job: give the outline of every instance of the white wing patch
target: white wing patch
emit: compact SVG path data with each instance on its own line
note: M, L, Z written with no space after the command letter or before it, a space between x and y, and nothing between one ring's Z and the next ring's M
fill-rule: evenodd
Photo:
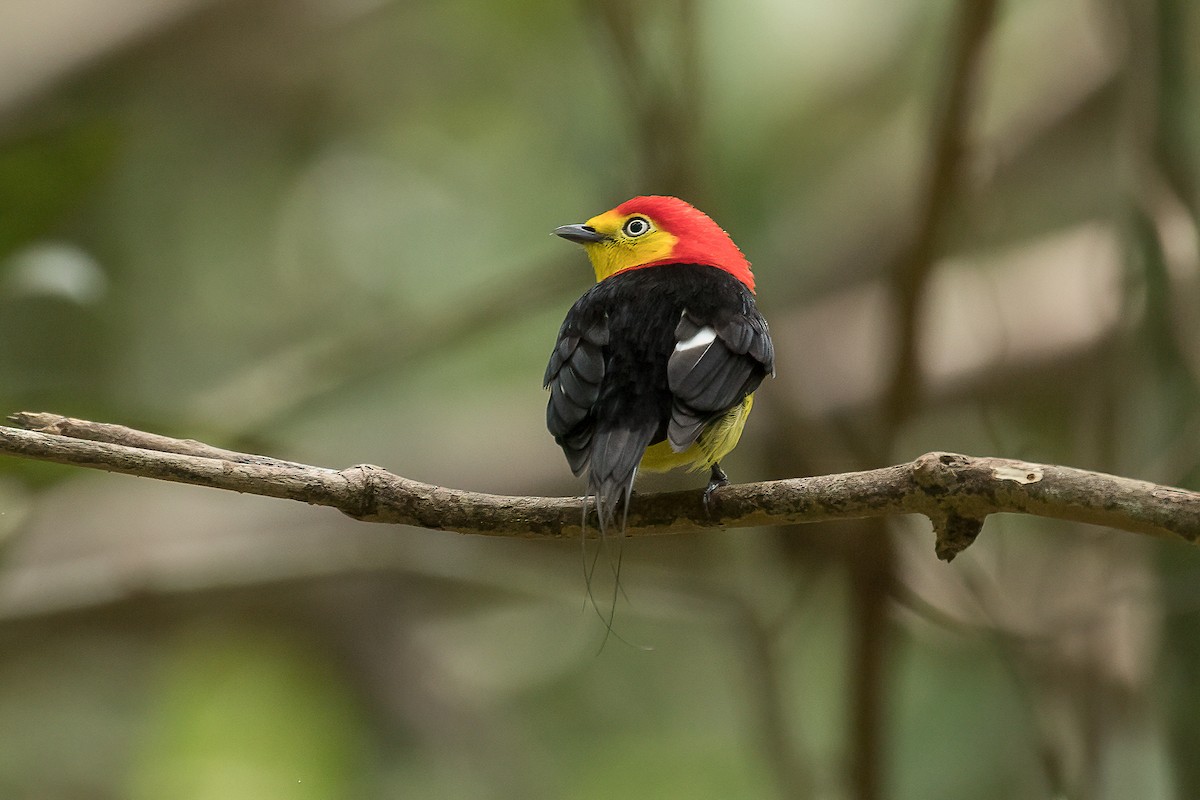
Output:
M685 340L678 342L675 347L675 352L680 353L688 351L704 349L705 350L713 343L717 335L715 329L709 326L701 327L693 336Z

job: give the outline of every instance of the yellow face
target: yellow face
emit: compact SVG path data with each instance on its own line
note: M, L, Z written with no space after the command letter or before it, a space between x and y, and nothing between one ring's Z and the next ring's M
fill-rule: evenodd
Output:
M597 283L622 270L670 257L678 240L676 236L658 227L653 220L643 214L618 214L613 210L587 220L586 224L604 237L600 240L582 243L594 269Z

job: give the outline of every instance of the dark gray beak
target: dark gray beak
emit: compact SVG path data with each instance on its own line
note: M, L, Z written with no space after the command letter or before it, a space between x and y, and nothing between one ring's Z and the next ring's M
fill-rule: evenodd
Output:
M606 237L591 227L583 224L574 224L561 226L555 229L553 233L558 236L571 241L582 244L603 241Z

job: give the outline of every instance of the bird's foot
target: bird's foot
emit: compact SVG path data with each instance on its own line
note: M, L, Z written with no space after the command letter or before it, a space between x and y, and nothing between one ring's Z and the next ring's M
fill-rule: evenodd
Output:
M711 470L710 480L703 494L703 503L706 514L710 514L710 496L719 488L728 485L729 481L727 474L719 467L719 464L713 463Z

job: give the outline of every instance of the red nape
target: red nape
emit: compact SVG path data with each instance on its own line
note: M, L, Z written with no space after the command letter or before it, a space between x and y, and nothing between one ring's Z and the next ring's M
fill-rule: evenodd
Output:
M627 201L614 209L620 215L642 214L649 218L660 228L674 235L678 240L670 256L640 267L677 263L685 263L712 266L728 272L740 281L753 293L755 285L749 262L727 233L708 216L683 200L669 196L638 196Z

